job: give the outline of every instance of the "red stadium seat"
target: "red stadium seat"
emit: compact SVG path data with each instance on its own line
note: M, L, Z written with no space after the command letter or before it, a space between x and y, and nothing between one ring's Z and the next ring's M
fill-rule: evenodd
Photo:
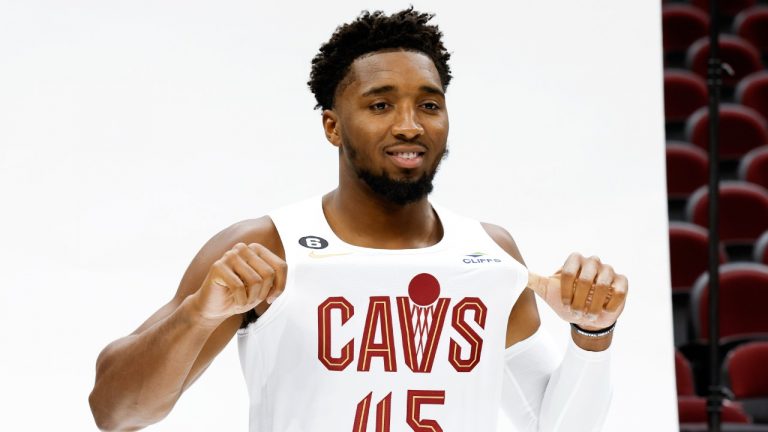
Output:
M735 92L735 97L737 102L743 105L753 109L762 115L764 119L768 120L768 71L764 70L748 75L738 83Z
M722 160L736 160L754 148L768 144L768 122L757 112L750 108L735 104L722 104L719 111L720 115L719 128L719 155ZM707 107L702 107L693 113L686 123L686 140L706 151L708 150L709 140L709 115Z
M764 53L768 53L768 6L763 5L748 8L740 12L734 20L733 28L733 32L742 38L750 42Z
M718 5L718 10L721 15L728 17L733 17L741 11L757 4L758 0L719 0ZM702 10L708 13L709 11L709 0L692 0L691 3Z
M675 343L679 345L690 341L689 331L690 301L690 294L692 286L701 274L708 270L708 233L706 229L693 224L682 222L669 222L669 243L674 333L673 334ZM719 263L727 262L727 257L724 249L721 244Z
M676 376L677 396L695 396L693 372L689 361L685 358L681 352L676 349L675 352L675 364Z
M736 36L720 34L720 56L723 62L728 64L734 71L733 77L724 73L722 78L724 87L731 87L744 77L763 68L760 58L760 51L747 41ZM703 37L693 43L689 48L686 54L686 61L688 68L706 79L709 57L709 37Z
M754 259L756 262L768 265L768 230L760 236L756 242L754 252Z
M720 223L719 230L720 240L724 243L753 243L768 227L768 190L753 184L735 181L725 181L720 184L719 206L720 210ZM692 194L688 202L686 210L687 217L690 222L708 228L708 186L703 186Z
M696 281L708 268L708 230L696 225L682 222L669 222L670 257L672 288L673 292L688 292ZM720 247L720 263L726 263L727 257L724 248Z
M699 148L683 142L667 142L666 149L667 187L668 197L674 199L685 199L698 188L707 184L708 180L708 160L707 153Z
M736 400L741 402L745 411L751 415L756 422L768 422L768 363L768 341L755 341L738 346L729 352L724 362L723 367L731 390Z
M741 160L739 165L738 172L739 178L744 181L762 186L764 188L768 189L768 145L754 149L746 154Z
M708 105L708 96L706 82L703 78L689 71L680 69L668 69L664 71L664 99L665 119L667 123L676 122L683 122L697 109Z
M708 35L709 27L709 17L707 13L696 7L686 4L675 3L663 5L662 10L663 49L665 53L684 53L691 44L700 38Z
M678 400L678 414L680 423L706 423L708 418L706 404L707 402L705 398L695 397L680 397ZM751 420L738 404L725 400L722 407L721 418L723 422L732 423L751 423Z
M720 287L719 308L720 312L719 331L721 344L726 340L733 340L737 338L755 338L768 336L768 270L768 266L756 263L740 262L720 265ZM694 332L694 337L701 341L707 340L708 324L709 320L708 313L709 279L706 272L695 283L691 293L691 316Z
M736 399L762 397L768 398L768 353L768 342L764 341L757 341L744 344L731 350L726 358L724 366L726 369L730 384L730 387Z

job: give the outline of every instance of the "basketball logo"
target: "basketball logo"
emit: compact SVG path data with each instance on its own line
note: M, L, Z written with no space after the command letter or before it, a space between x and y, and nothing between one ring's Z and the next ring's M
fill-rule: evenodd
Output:
M409 296L412 302L419 306L424 307L431 305L439 298L440 290L440 286L438 280L430 274L426 273L422 273L413 277L409 284L408 291Z
M413 277L410 282L408 288L408 294L412 303L411 310L411 317L413 328L413 340L416 350L416 363L421 365L426 345L429 339L429 332L431 328L434 315L434 305L440 294L440 286L438 281L433 275L426 273L422 273Z

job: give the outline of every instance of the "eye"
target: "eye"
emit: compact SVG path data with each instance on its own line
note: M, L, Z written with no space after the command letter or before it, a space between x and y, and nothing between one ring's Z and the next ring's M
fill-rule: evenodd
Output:
M378 102L369 106L369 109L373 111L381 111L385 110L388 106L389 105L385 102Z
M428 102L421 105L428 110L432 111L436 111L440 109L439 105L435 104L437 103L430 102Z

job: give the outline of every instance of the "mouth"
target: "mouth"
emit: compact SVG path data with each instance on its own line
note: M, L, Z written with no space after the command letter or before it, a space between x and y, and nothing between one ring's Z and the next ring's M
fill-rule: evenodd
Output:
M423 161L423 152L386 152L391 161L396 165L401 168L407 168L409 169L416 168L422 165Z
M411 169L420 167L424 161L423 157L426 152L424 148L420 146L408 146L411 148L391 148L386 150L385 152L390 161L399 168Z

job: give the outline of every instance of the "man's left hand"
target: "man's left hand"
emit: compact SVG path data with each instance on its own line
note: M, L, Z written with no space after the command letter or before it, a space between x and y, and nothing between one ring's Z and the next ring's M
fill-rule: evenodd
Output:
M553 276L545 277L529 272L529 279L527 287L535 291L561 318L586 330L597 330L609 327L616 322L623 310L628 290L628 282L626 277L615 272L611 266L603 263L595 256L587 258L578 253L572 253L561 268Z

